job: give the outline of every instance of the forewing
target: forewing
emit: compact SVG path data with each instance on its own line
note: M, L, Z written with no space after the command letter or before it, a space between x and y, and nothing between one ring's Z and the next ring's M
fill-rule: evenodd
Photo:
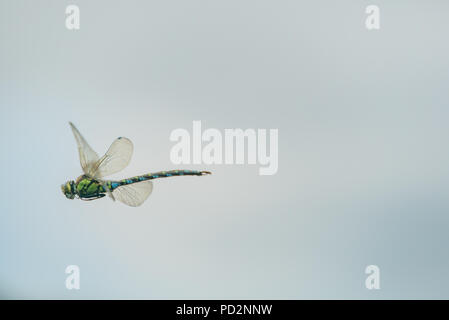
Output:
M124 169L129 163L131 159L133 151L133 146L132 142L128 138L120 137L115 140L111 145L106 154L97 161L94 165L89 173L92 177L101 178L118 172Z
M144 181L127 185L124 185L117 188L112 192L113 197L117 200L127 205L134 207L140 206L149 196L151 194L153 187L152 181L146 180L148 181Z
M80 161L81 166L85 174L91 172L93 167L99 158L96 152L92 149L84 138L80 133L73 123L69 122L76 141L77 143Z

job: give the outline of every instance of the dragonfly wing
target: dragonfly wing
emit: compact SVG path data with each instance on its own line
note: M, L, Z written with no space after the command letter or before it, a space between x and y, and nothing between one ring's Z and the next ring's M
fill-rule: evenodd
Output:
M92 149L84 138L80 133L73 123L69 122L76 141L77 143L80 161L81 166L84 172L84 173L88 174L92 169L92 168L98 160L99 158L96 152Z
M112 192L113 197L117 200L129 206L136 207L141 205L150 195L153 189L153 185L151 181L147 180L148 181L144 181L127 185L124 185L117 188Z
M119 137L113 142L104 156L102 157L93 165L92 170L89 174L93 177L97 178L101 178L118 172L124 169L129 163L132 156L133 150L133 146L132 142L128 139L123 137Z

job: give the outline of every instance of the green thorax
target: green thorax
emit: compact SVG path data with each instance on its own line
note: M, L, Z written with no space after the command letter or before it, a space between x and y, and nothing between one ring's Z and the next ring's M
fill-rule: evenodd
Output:
M105 189L99 181L89 177L85 175L81 175L76 181L76 192L80 198L88 198L95 197L103 193L105 193Z

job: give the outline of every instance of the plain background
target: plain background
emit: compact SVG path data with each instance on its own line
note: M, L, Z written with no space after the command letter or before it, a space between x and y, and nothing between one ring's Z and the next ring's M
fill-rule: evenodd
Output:
M448 1L277 1L269 0L73 1L24 1L0 0L0 142L2 147L0 197L0 297L7 298L49 299L162 298L197 299L218 298L329 299L449 298L448 253L449 204L448 95L449 78ZM100 155L118 135L134 141L134 154L130 166L115 177L123 178L149 172L176 168L214 171L212 176L175 178L156 181L152 196L138 209L105 199L89 202L65 199L59 185L81 174L76 145L67 121L72 121ZM192 120L201 120L204 128L279 128L279 172L273 176L258 176L258 165L174 166L170 161L170 132L178 127L191 131ZM65 28L65 7L71 3L80 6L81 30L71 32ZM371 4L380 6L381 30L369 32L365 27L365 7ZM81 290L65 289L65 267L74 263L81 269ZM381 290L365 289L365 266L372 264L380 266Z

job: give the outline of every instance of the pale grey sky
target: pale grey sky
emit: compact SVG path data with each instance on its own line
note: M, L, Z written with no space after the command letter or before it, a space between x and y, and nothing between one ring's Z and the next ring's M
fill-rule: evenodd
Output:
M61 299L98 298L275 298L335 298L340 299L449 298L448 256L449 200L448 102L449 60L447 1L376 1L381 13L381 30L365 30L365 9L370 1L195 1L75 1L81 12L81 29L75 32L65 29L65 7L73 1L0 1L0 141L3 148L0 194L0 293L2 298ZM140 208L130 208L106 198L90 202L68 200L60 193L60 184L81 174L76 146L67 121L73 121L95 150L102 154L117 136L126 136L134 142L134 155L129 167L118 178L177 167L170 163L170 134L176 127L191 130L193 120L201 120L204 128L277 128L279 132L279 170L275 176L260 176L256 165L225 166L189 165L180 169L213 170L212 177L187 177L155 181L152 197ZM81 290L69 291L64 287L66 265L77 264L81 271ZM366 266L372 264L380 266L381 290L371 292L364 287Z

